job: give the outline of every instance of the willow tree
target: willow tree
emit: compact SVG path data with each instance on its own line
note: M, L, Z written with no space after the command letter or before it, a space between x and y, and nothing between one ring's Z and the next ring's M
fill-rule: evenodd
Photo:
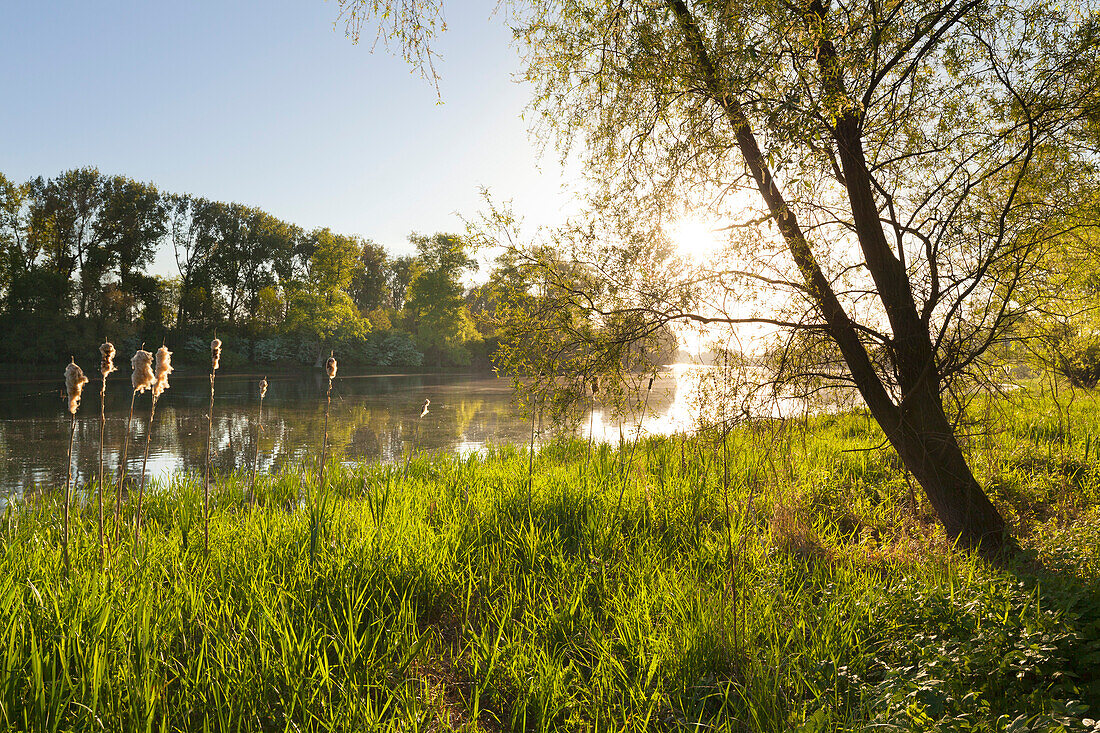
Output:
M1086 2L1061 4L1031 0L808 0L517 0L509 5L546 132L585 161L599 218L653 231L680 206L706 207L729 222L731 252L702 277L727 295L768 292L748 309L708 308L697 297L685 306L681 290L639 274L611 290L620 300L592 303L602 313L645 313L654 321L703 320L731 323L767 323L828 340L845 370L822 369L819 378L853 383L903 462L924 490L949 536L965 546L996 549L1006 541L1005 522L971 474L943 400L949 384L974 366L1021 306L1014 293L1066 223L1059 210L1080 191L1095 186L1086 151L1075 145L1074 126L1095 115L1097 52L1094 9ZM439 2L342 0L351 33L374 12L384 35L399 42L405 57L421 63L432 58L427 44L440 26ZM1037 177L1053 150L1066 162L1053 176ZM600 241L589 263L598 273L604 265L608 240Z

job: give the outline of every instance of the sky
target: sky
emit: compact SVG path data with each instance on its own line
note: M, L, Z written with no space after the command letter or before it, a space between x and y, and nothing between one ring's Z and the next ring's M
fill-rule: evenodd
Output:
M517 212L536 225L559 222L573 205L554 151L540 157L540 143L528 134L534 116L523 117L532 90L514 79L522 66L504 19L492 16L496 0L459 0L447 3L447 30L438 41L439 92L396 55L373 47L373 33L366 33L358 46L346 39L334 0L188 0L184 3L140 0L4 0L0 15L0 171L15 181L88 165L156 184L161 190L253 205L307 229L319 226L372 239L396 254L410 252L409 232L462 231L461 214L472 218L481 207L479 188L486 185L498 199L512 199ZM175 275L170 254L162 252L154 269L160 274Z

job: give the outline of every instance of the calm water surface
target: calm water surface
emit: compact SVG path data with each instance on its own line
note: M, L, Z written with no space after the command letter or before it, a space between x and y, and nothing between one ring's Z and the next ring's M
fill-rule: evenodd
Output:
M346 461L398 459L408 451L462 454L503 443L527 443L532 425L511 402L510 381L475 375L345 375L342 371L334 384L328 431L334 455ZM213 464L219 471L250 466L259 439L260 471L271 471L296 460L319 455L324 426L324 376L320 374L268 375L270 386L263 404L262 431L258 430L258 381L263 375L219 375L216 382L213 433ZM64 380L0 379L0 493L30 491L36 485L63 486L70 422L61 397ZM152 429L149 470L153 476L180 471L202 472L207 441L208 377L180 369L172 376L171 387L159 400ZM641 425L641 433L666 434L692 427L690 368L677 366L655 381ZM77 420L73 463L78 483L91 479L97 472L99 443L99 375L88 384ZM127 372L114 374L108 379L104 466L117 472L131 396ZM590 426L596 440L618 441L621 424L627 438L636 434L637 414L620 419L600 407L579 421L576 431L586 437ZM130 474L140 473L151 401L148 393L137 397L127 462ZM431 399L430 412L420 421L418 417L425 398ZM549 438L556 426L544 423L539 438Z

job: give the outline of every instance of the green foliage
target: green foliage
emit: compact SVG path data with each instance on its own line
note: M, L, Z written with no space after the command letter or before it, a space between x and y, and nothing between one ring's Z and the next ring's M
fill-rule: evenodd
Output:
M322 489L312 468L260 477L255 508L244 503L247 479L235 474L220 477L213 493L210 559L201 554L201 482L180 476L150 492L144 546L115 548L107 570L98 569L94 501L74 504L73 574L61 575L56 496L16 502L0 523L0 723L20 730L94 730L105 724L156 729L499 730L1094 731L1100 703L1100 477L1085 455L1100 426L1100 400L1091 397L1066 406L1024 394L990 404L1004 430L969 446L976 467L1003 475L993 493L1006 508L1033 496L1023 558L1000 566L946 548L925 504L915 505L895 455L874 449L882 435L862 413L748 424L722 439L712 436L651 438L620 452L563 438L536 454L530 489L526 450L506 445L478 456L410 460L407 472L388 465L330 466ZM1076 480L1072 512L1063 502L1062 480ZM1044 449L1052 435L1062 436L1049 462Z
M431 237L412 235L409 240L417 246L418 258L409 283L405 305L418 345L429 361L441 366L445 362L466 367L472 360L466 344L480 338L466 307L463 297L464 289L460 279L467 271L476 269L476 262L466 253L467 245L458 235L437 234Z
M1100 237L1090 228L1083 231L1074 230L1060 238L1046 260L1041 276L1036 278L1028 295L1035 303L1033 310L1017 324L1018 335L1042 367L1069 380L1075 386L1093 388L1100 382L1100 269L1097 265L1097 255L1100 250ZM1076 219L1095 221L1095 206L1076 212Z
M290 291L286 320L286 327L290 332L306 335L322 345L336 339L361 339L369 329L369 324L363 320L350 297L342 290L326 293L295 289Z
M412 236L418 255L392 258L375 242L321 228L306 232L257 208L158 191L154 185L84 167L19 185L0 175L0 328L13 337L0 342L0 362L50 362L72 353L93 352L104 337L120 343L175 341L186 345L181 355L205 362L204 351L189 342L208 342L216 331L227 344L227 366L250 359L285 365L312 365L320 353L339 348L351 365L409 368L422 365L427 350L434 366L469 366L476 354L482 367L488 360L465 304L462 276L476 266L462 241L450 235ZM166 279L146 274L158 247L166 245L173 251L180 276Z

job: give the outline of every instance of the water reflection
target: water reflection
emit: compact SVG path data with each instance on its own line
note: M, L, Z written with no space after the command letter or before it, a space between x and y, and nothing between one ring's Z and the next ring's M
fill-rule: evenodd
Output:
M490 443L528 443L532 425L512 404L509 380L466 375L389 375L341 376L334 383L328 434L334 455L345 460L397 460L408 451L459 453L482 450ZM218 470L248 467L253 460L259 436L259 470L270 471L319 453L324 429L324 376L320 374L268 376L270 386L263 405L262 431L257 430L258 382L263 375L219 376L216 383L212 460ZM69 420L61 400L61 381L7 380L0 382L0 487L1 492L29 490L37 485L57 487L65 481ZM179 370L157 407L149 456L149 472L156 477L179 471L202 472L206 453L208 386L207 376ZM692 428L696 417L690 367L677 367L655 380L647 405L643 389L621 416L598 404L576 422L577 433L611 442L641 434L665 434ZM93 380L85 390L85 400L77 419L74 463L76 484L91 480L97 472L99 436L99 385ZM104 462L107 471L117 472L131 394L126 374L108 381ZM148 422L149 395L137 398L127 463L130 476L140 472ZM544 421L537 429L540 440L549 437L559 426ZM430 413L419 420L424 398L431 398Z

